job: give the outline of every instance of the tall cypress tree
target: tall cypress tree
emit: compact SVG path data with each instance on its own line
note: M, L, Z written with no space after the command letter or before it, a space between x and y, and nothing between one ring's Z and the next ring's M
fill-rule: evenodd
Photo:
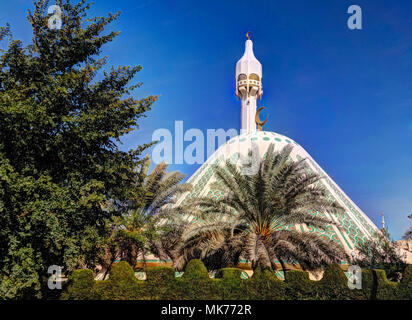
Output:
M156 98L152 96L142 99L135 99L132 92L140 83L133 85L132 80L141 67L122 66L104 71L106 59L100 57L103 45L114 40L119 32L105 32L106 26L118 18L118 14L109 13L106 17L86 18L86 13L90 6L84 0L72 5L69 0L55 1L61 9L61 28L50 27L49 21L55 17L47 12L49 0L37 0L33 11L29 11L27 16L33 30L33 41L27 46L20 41L13 39L8 25L0 29L0 39L8 42L8 48L2 51L0 63L0 298L26 298L41 297L50 265L64 266L63 273L77 267L93 265L96 252L94 243L106 234L106 218L121 211L113 212L104 209L103 204L108 201L123 203L128 197L141 153L148 145L126 152L119 150L118 145L122 136L138 127L138 121L151 107Z

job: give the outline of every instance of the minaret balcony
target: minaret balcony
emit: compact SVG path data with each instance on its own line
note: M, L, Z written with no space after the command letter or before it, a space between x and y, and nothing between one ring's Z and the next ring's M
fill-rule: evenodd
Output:
M249 83L249 86L260 86L260 81L258 80L247 79L243 80L239 80L237 83L237 85L238 87L243 86L247 86Z
M262 90L261 83L261 82L256 80L252 80L248 79L250 80L241 80L237 82L237 92L241 93L242 97L243 96L248 92L248 96L261 95Z

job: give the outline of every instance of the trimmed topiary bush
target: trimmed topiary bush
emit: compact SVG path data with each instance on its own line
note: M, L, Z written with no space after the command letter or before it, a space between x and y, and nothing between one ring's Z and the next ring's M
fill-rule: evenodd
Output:
M241 278L242 270L237 268L224 268L219 271L218 276L219 280L218 284L219 288L219 292L221 299L230 300L242 300L247 299L246 292L246 281Z
M282 281L277 278L273 270L269 269L256 268L251 278L246 280L246 285L247 299L256 300L283 300L285 297L285 285Z
M376 274L377 282L378 282L377 286L376 297L377 300L394 300L399 298L399 292L398 283L390 281L387 279L386 272L383 270L373 270Z
M408 300L412 300L412 265L408 265L404 271L403 276L402 274L402 279L399 285L399 299Z
M362 270L362 289L350 289L348 290L349 298L352 300L372 300L376 299L376 293L377 281L372 271L370 270Z
M206 268L202 261L197 259L193 259L188 263L186 267L185 272L181 278L176 279L177 283L176 294L182 297L182 299L205 300L209 300L220 299L218 283L219 279L212 279L210 278Z
M94 276L92 271L88 269L84 269L82 270L77 270L73 271L69 277L68 283L66 284L65 291L62 293L61 298L63 300L93 300L97 298L96 293L94 289L95 279L94 281Z
M286 275L285 288L285 298L289 300L309 300L316 299L318 294L317 285L318 287L318 282L309 279L309 275L306 271L293 270L289 270Z
M150 267L146 269L147 280L142 282L145 287L145 292L148 299L159 300L171 299L174 300L181 298L177 287L177 282L175 276L175 272L173 268L167 267L158 266L156 267Z
M182 278L187 280L192 279L198 279L196 280L203 279L210 279L208 272L205 266L201 260L197 259L192 259L194 260L189 261L187 265L186 266L185 271Z
M351 290L348 286L348 280L346 276L343 271L338 264L332 264L327 267L324 273L323 277L318 283L318 295L319 299L324 300L347 300L351 298Z
M121 261L113 266L109 276L109 280L100 281L96 287L96 291L100 299L107 300L129 300L144 299L145 297L144 287L139 283L134 274L133 268L125 261Z
M360 300L375 300L376 298L376 293L377 281L374 277L372 270L362 270L362 290L352 290L352 295L353 299Z

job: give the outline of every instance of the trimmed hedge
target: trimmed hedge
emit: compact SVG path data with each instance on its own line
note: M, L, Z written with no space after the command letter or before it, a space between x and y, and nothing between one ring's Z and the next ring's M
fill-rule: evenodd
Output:
M412 300L412 265L408 265L405 270L403 274L402 279L399 285L398 298L399 299L408 300Z
M220 280L218 283L220 295L221 299L228 300L230 299L235 300L243 299L245 294L247 280L244 280L241 278L242 270L237 268L224 268L215 276Z
M65 287L65 290L60 299L67 300L92 300L96 298L94 290L94 287L96 284L92 270L86 269L76 270L72 272Z
M181 299L177 288L175 274L174 269L167 267L160 266L156 267L150 267L146 269L147 281L139 281L144 288L145 292L145 298L153 300L176 299ZM164 283L168 283L168 285L163 285Z
M318 289L319 298L323 300L323 299L332 300L347 300L351 298L351 293L353 290L349 289L348 284L348 280L342 269L336 264L332 264L326 268L322 278L318 284L319 291Z
M210 300L221 299L219 292L218 279L211 279L203 262L197 259L192 259L187 265L184 273L182 277L176 279L179 288L179 292L181 296L181 299L188 300Z
M285 298L285 284L280 280L276 276L273 270L257 268L255 269L252 277L246 280L245 287L246 285L245 295L242 299L261 300L281 300Z
M102 281L98 281L94 287L94 291L95 295L98 299L107 300L136 300L141 299L142 295L144 292L142 284L137 279L134 274L133 268L125 261L121 261L113 266L108 280Z
M285 294L287 299L292 300L301 300L316 299L318 295L318 282L310 280L307 272L296 270L291 270L286 272L286 282L285 280L286 287Z
M390 281L387 279L386 274L384 270L373 270L376 274L377 279L379 284L377 287L376 294L376 299L379 300L397 300L399 295L399 284L395 282Z
M406 267L401 283L388 282L384 270L362 270L362 290L352 290L348 288L346 275L338 265L330 265L325 271L323 277L319 282L310 280L307 272L294 270L287 271L286 281L279 280L271 269L256 269L252 277L246 280L241 279L242 270L235 268L225 268L219 271L215 279L211 279L203 263L199 260L191 260L187 265L184 275L180 278L175 278L174 269L167 267L150 267L146 269L147 280L143 281L136 279L132 267L125 262L118 263L112 269L109 279L102 281L94 281L92 270L77 270L72 273L60 299L90 300L94 299L103 300L160 300L183 300L187 299L200 300L252 300L347 300L351 299L362 300L377 299L381 300L396 299L412 299L412 265Z

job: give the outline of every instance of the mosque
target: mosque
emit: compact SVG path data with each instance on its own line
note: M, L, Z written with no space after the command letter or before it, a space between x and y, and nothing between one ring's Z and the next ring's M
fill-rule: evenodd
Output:
M316 162L302 146L291 138L275 132L263 131L262 126L266 123L259 120L259 113L262 108L257 109L257 102L263 96L262 75L262 66L255 56L253 50L253 43L249 36L245 43L245 50L243 55L236 65L236 88L235 92L241 103L241 134L233 138L218 148L215 152L194 174L188 181L193 185L193 190L181 197L178 204L182 204L192 198L202 196L214 197L218 199L222 196L221 191L215 190L211 187L216 179L212 165L218 165L224 163L225 159L231 158L235 161L242 156L247 157L252 144L258 147L260 157L262 158L270 145L274 143L275 151L279 151L288 144L292 144L294 148L291 154L292 160L299 160L306 158L306 169L308 173L313 172L317 173L324 177L321 182L326 190L329 198L337 201L345 210L339 214L324 213L337 225L329 225L326 231L305 225L285 224L283 228L300 232L314 232L343 246L348 254L353 254L357 246L366 240L372 238L375 232L380 231L377 227L368 217L339 187Z
M259 113L262 108L257 108L258 100L263 96L262 75L262 66L255 56L253 50L253 44L248 32L244 54L236 65L236 83L235 92L241 104L241 134L231 139L219 147L197 171L192 175L188 181L194 187L191 191L181 195L177 202L177 205L183 204L193 198L203 196L212 197L219 199L224 196L222 192L213 188L216 178L213 165L223 165L228 158L236 162L242 157L250 156L249 151L252 145L257 146L258 156L262 158L270 145L274 143L275 151L279 151L285 146L291 143L294 147L291 154L292 160L306 159L306 169L308 173L314 172L324 177L319 183L323 184L329 199L333 199L343 207L344 211L339 213L319 212L313 212L318 215L325 215L336 223L330 225L324 230L302 224L284 224L281 228L303 232L316 233L341 245L349 255L356 255L357 246L374 237L374 233L381 231L368 217L328 175L299 143L291 138L275 132L263 131L262 126L267 122L259 120ZM251 274L251 267L245 260L241 260L239 267L245 270L245 277ZM157 258L151 255L146 260L148 266L157 265L161 263ZM282 271L277 271L278 277L282 279L283 275ZM348 266L343 263L342 267L344 271ZM297 268L293 265L287 265L287 268ZM279 263L277 270L281 270Z

